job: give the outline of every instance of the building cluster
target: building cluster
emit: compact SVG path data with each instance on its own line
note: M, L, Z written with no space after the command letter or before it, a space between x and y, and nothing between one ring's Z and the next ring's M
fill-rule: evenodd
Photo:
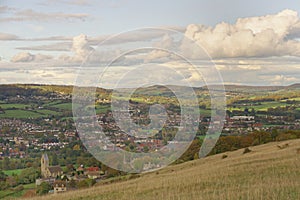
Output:
M96 182L102 179L106 176L104 172L100 171L99 167L85 167L81 164L77 169L73 169L73 171L65 172L63 171L62 167L58 165L56 166L50 166L49 161L48 154L44 153L41 158L41 177L37 179L36 180L36 184L37 186L43 184L41 183L46 182L49 184L53 187L53 191L48 191L51 193L58 193L65 192L69 189L75 189L70 187L70 181L72 181L76 183L83 180L88 179L95 180Z

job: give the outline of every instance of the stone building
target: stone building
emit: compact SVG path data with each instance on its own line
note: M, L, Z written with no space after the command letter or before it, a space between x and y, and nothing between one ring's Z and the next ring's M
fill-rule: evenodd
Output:
M41 161L41 172L42 178L56 178L57 176L61 176L63 173L63 171L60 166L49 166L49 159L47 154L45 152L42 156Z
M68 191L67 190L66 183L62 181L58 181L54 182L53 186L54 190L54 194L64 192Z

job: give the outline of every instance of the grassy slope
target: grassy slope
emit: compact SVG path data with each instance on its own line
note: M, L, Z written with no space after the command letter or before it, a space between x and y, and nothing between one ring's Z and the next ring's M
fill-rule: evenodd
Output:
M277 143L273 143L249 148L253 151L247 154L243 154L243 150L239 150L208 157L200 160L189 162L174 166L170 166L157 172L144 174L139 178L127 181L98 186L88 189L75 191L57 195L54 199L99 199L103 200L112 199L124 200L133 199L131 200L141 199L145 200L150 199L156 200L161 199L169 200L173 199L188 200L193 199L197 200L206 199L256 199L300 199L300 154L297 154L296 149L300 148L300 139ZM282 150L277 147L278 144L282 146L288 142L289 146ZM54 198L50 195L45 197L35 198L45 200ZM223 154L229 155L226 159L222 159Z

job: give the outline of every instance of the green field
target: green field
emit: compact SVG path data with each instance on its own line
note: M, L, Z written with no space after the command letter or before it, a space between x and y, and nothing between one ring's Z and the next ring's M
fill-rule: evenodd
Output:
M5 113L1 114L0 113L0 118L17 118L22 119L31 118L35 118L42 117L43 115L43 114L31 111L25 110L6 110Z
M3 173L9 176L12 176L13 174L18 175L22 172L23 169L16 169L14 170L6 170L2 171L5 172Z
M267 111L268 108L283 107L289 105L284 102L281 102L273 101L271 102L261 102L261 105L252 105L254 106L248 105L236 105L235 107L231 106L228 106L228 110L232 111L233 110L238 110L243 111L245 108L252 109L252 108L256 111Z
M43 105L44 107L49 106L51 107L55 105L60 104L63 102L59 100L55 100L57 101L53 101L45 102Z
M0 199L6 199L19 198L23 196L26 191L31 190L36 188L35 183L33 183L24 185L23 184L24 190L20 191L8 190L0 191Z
M287 100L294 101L300 101L300 97L296 97L298 98L291 98Z
M64 110L72 110L72 103L59 103L61 104L57 104L50 106L53 107Z
M43 109L42 110L38 110L37 112L42 114L45 115L59 115L60 113L55 111Z
M97 115L99 113L105 113L110 110L111 110L111 106L109 105L98 105L94 106L96 107L96 111Z
M59 115L60 113L55 111L43 109L41 110L32 111L30 110L25 110L17 109L15 110L5 110L5 113L1 113L0 116L0 118L9 118L24 119L31 118L35 119L41 117L46 117L52 115Z
M10 109L14 108L21 109L25 109L27 106L29 108L33 105L31 104L0 104L0 107L3 109Z

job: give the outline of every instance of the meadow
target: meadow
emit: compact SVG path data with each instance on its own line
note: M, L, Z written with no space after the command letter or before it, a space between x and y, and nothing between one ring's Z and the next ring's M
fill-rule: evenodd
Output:
M247 105L239 104L232 106L228 106L228 110L232 111L233 110L237 110L242 111L246 109L247 108L251 110L252 109L254 109L256 111L266 111L269 109L267 108L284 107L288 105L286 102L282 101L265 101L267 102L262 102L258 105Z
M26 192L35 190L35 187L36 189L35 183L33 183L29 184L23 185L23 190L19 190L19 192L17 188L9 190L0 190L0 199L14 199L18 198L23 197L23 196Z
M250 153L244 153L244 149L228 152L181 164L173 165L155 172L146 173L137 178L113 183L98 183L98 185L88 189L68 192L55 195L49 195L41 197L30 198L40 200L62 199L66 200L70 199L74 200L87 199L112 200L112 199L125 200L153 200L161 199L168 200L185 200L218 199L230 200L234 199L249 200L260 200L276 199L295 200L300 199L300 139L281 142L271 143L263 145L252 147ZM286 148L278 148L283 146Z
M3 173L9 176L16 175L22 174L21 173L23 169L16 169L14 170L6 170L2 171L5 172Z

